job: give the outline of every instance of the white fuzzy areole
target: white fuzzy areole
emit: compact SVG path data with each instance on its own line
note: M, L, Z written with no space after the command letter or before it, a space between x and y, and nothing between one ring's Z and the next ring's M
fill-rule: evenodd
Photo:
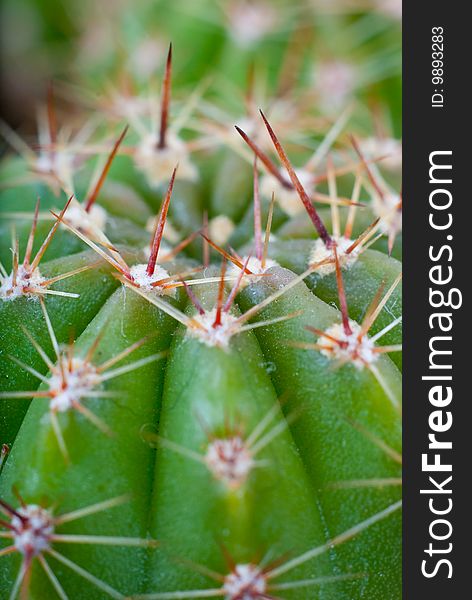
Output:
M321 237L314 242L307 264L313 265L327 259L332 259L332 261L318 267L314 272L323 277L336 271L333 249L327 248ZM340 264L342 268L350 268L356 261L359 255L360 247L358 246L347 255L346 252L355 241L343 236L339 237L331 236L337 245L337 253Z
M77 203L69 206L63 219L70 225L78 230L86 233L98 228L100 231L104 231L108 219L108 215L105 209L101 206L97 204L93 204L88 212L84 210L86 209Z
M235 228L235 224L228 216L224 215L218 215L210 220L208 224L208 230L210 239L220 246L223 246L227 243Z
M254 464L252 456L243 439L239 436L233 436L228 438L215 439L208 445L205 457L205 463L215 478L231 488L236 488L245 482Z
M380 164L380 166L388 170L395 171L401 170L402 162L402 144L400 140L388 137L383 138L379 137L369 137L360 141L360 147L362 152L367 158L374 159L382 157Z
M215 307L210 311L206 312L202 315L197 313L193 318L202 327L187 327L187 335L194 337L206 345L212 347L228 348L231 337L236 333L235 324L238 318L229 313L221 311L221 326L213 327L217 311Z
M267 593L267 578L258 566L250 564L237 564L231 573L225 577L223 588L225 594L225 600L261 600L261 595Z
M17 508L16 511L21 517L13 515L11 522L13 537L13 544L18 551L25 556L34 557L50 549L51 537L54 533L54 523L52 515L49 511L37 505L32 504Z
M295 189L289 189L283 186L280 181L270 174L265 174L261 179L260 185L261 195L266 198L271 198L273 193L276 201L287 215L292 217L305 212L305 208L298 194ZM315 192L315 177L312 172L302 169L296 169L296 173L300 182L309 197ZM282 175L286 178L286 174L281 171Z
M130 274L135 285L139 286L143 291L155 293L158 295L166 295L175 296L175 288L167 289L162 286L153 286L152 284L158 281L169 278L170 274L162 267L157 264L156 263L153 275L149 276L146 270L148 265L145 263L133 265L130 269ZM166 283L170 284L171 280Z
M40 173L47 176L55 176L59 181L63 182L68 181L70 175L73 171L74 163L74 158L70 153L66 152L54 151L56 152L41 152L37 157L35 164L35 169Z
M398 20L402 20L402 0L375 0L375 4L377 9L382 13L387 16Z
M373 198L373 202L372 206L374 214L381 219L379 224L379 228L383 233L398 232L402 231L402 210L398 209L400 201L400 196L396 194L384 194L383 198L379 198L376 193Z
M268 134L262 120L256 115L245 115L240 115L235 121L240 129L246 133L248 137L255 141L259 147L267 152L273 151L273 144ZM297 117L297 111L294 103L286 98L280 98L271 106L271 122L278 131L286 127L292 127Z
M89 362L77 357L73 358L70 364L67 356L61 356L61 368L57 368L57 372L53 373L48 380L49 390L51 394L51 398L49 406L51 411L56 412L66 412L71 409L78 403L96 386L100 383L100 377L95 367Z
M356 69L352 64L339 60L328 60L318 64L315 71L314 76L315 87L320 99L321 106L327 111L332 113L340 109L351 99L359 79Z
M266 259L264 267L259 259L255 257L249 257L246 268L251 271L252 275L246 274L241 278L240 289L242 289L257 280L257 275L262 275L269 269L273 267L280 266L275 260L268 258ZM232 264L229 274L231 276L238 277L241 270L237 265ZM241 259L242 264L246 264L247 255Z
M343 325L339 323L333 325L324 331L326 334L342 343L340 345L328 337L322 336L318 340L320 344L327 348L320 351L322 354L332 360L347 360L359 370L375 362L378 358L378 354L374 352L375 344L371 341L367 335L363 335L359 338L361 327L355 321L349 321L352 333L348 335L344 330Z
M157 38L153 36L148 36L141 40L130 55L128 61L130 72L142 81L148 82L164 59L167 49L161 38ZM146 108L149 109L149 99L146 97Z
M228 7L229 18L228 29L231 36L238 45L242 48L248 48L262 39L273 29L277 22L277 17L273 8L269 3L260 1L252 2L245 0L233 0Z
M158 187L163 183L168 183L174 168L178 164L178 170L176 176L179 179L194 181L198 179L198 172L195 166L191 161L185 143L169 130L166 137L166 147L162 149L158 147L159 139L157 134L149 134L141 139L137 147L134 157L136 166L145 176L149 184L153 187Z
M111 114L121 119L133 119L142 115L145 115L149 107L149 98L142 96L133 96L128 94L114 93L110 100L106 103L105 107Z
M16 285L13 284L13 277L12 273L5 277L1 277L0 290L0 300L7 301L13 300L19 297L24 296L30 299L37 299L36 291L42 290L41 283L46 280L41 274L39 268L37 268L32 271L25 269L23 265L19 265L16 278Z

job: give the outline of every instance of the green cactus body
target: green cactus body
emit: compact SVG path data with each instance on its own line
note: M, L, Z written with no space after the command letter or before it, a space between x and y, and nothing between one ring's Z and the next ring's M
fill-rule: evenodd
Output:
M398 505L400 478L400 376L394 364L368 344L366 331L356 358L337 353L336 347L318 348L312 331L340 333L342 315L308 290L302 278L321 296L329 297L362 317L376 295L381 274L389 273L384 264L393 265L391 279L399 272L394 260L367 250L352 267L341 269L337 258L337 277L266 270L260 282L235 266L217 279L214 269L207 269L202 280L185 282L191 302L184 314L178 273L193 273L195 262L179 258L156 278L168 283L151 292L144 272L131 276L133 265L140 265L144 236L139 241L139 253L99 245L66 221L67 208L58 217L66 226L61 235L75 235L94 249L40 264L42 277L74 272L72 277L53 283L51 290L80 296L40 298L38 294L3 299L1 319L4 324L6 386L2 390L5 419L3 439L14 442L0 480L4 510L15 525L16 488L27 512L41 507L45 535L37 537L27 581L30 597L38 600L56 593L81 598L125 597L186 598L222 595L232 600L250 583L250 600L281 592L286 599L398 597L401 561ZM1 584L7 590L24 583L21 538L13 537L17 550L2 561ZM306 241L295 241L269 244L269 256L280 243L298 272L306 265ZM153 235L147 270L157 256L172 189L172 181ZM365 289L356 297L354 268L359 276L373 260L372 284L364 273ZM303 245L296 256L286 250L287 244ZM22 322L33 324L29 337L19 328ZM68 349L57 344L69 344L71 326L77 341ZM71 384L79 367L79 392ZM231 307L241 286L238 303L243 313ZM79 271L101 260L110 262ZM368 328L379 332L375 318Z
M224 574L229 570L223 551L245 564L260 559L268 552L273 561L287 553L302 552L324 542L324 530L313 491L283 417L271 382L264 368L264 360L251 331L231 338L228 348L209 346L182 329L177 332L169 357L159 430L162 449L156 464L151 530L153 536L167 540L174 553ZM196 589L211 585L211 579L174 559L156 554L152 570L151 589ZM314 564L306 564L291 573L287 581L334 575L328 556L323 556ZM314 588L297 597L336 597L336 583L322 591ZM209 291L199 295L204 308L212 309L217 295ZM226 457L217 457L226 443ZM291 473L288 479L279 476L282 472Z
M163 50L164 80L160 96L149 86L144 114L133 106L144 97L142 73L128 79L103 99L104 122L93 126L81 149L56 126L51 87L39 129L45 139L29 148L4 124L1 131L23 157L8 163L0 178L19 185L0 192L0 445L0 596L16 600L106 600L178 600L221 597L225 600L398 600L401 594L401 264L395 238L400 232L400 203L352 137L356 163L348 155L341 132L347 123L348 110L336 119L305 110L314 97L288 85L305 61L298 53L297 15L264 5L232 2L217 25L182 16L181 32L187 37L209 34L175 78L188 84L189 101L179 99L170 111L172 47ZM248 86L244 114L259 127L253 140L238 126L245 143L217 117L228 113L205 99L204 62L221 65L230 81L241 82L258 51L272 53L266 81L278 90L273 99L274 117L302 169L294 170L266 116L255 113L258 86ZM152 17L140 6L123 48L142 37L143 23ZM116 58L104 53L84 75L95 78L105 64L118 69ZM265 31L250 33L247 18L271 14ZM275 164L261 138L265 128L284 169ZM352 199L338 196L337 177L343 177L342 194L354 176ZM175 9L162 13L162 23L175 28ZM297 61L274 67L285 58L285 43ZM284 45L273 35L284 18ZM130 123L115 140L114 132L125 118ZM230 84L222 80L225 95L236 97ZM363 207L364 187L373 202ZM332 205L317 212L318 200ZM237 56L234 43L245 47Z
M303 308L303 315L297 319L255 330L266 359L272 366L274 384L279 396L287 395L286 412L300 410L300 416L291 426L293 435L318 495L323 518L331 536L338 533L400 497L401 466L393 457L400 457L401 437L400 403L401 385L400 373L385 355L374 362L378 377L367 368L359 368L352 364L336 369L335 360L308 348L314 337L307 326L323 331L339 321L339 313L311 294L305 284L301 283L263 311L259 318L270 320ZM365 536L361 535L356 541L337 549L337 563L358 573L365 569L364 556L368 556L376 565L368 581L351 583L350 597L377 597L385 588L392 597L399 597L401 579L391 566L400 569L401 541L401 524L399 516L390 522L379 524ZM256 284L243 292L242 305L248 307L260 302L293 275L286 271L278 271L271 279ZM291 347L290 342L307 343L308 349ZM391 452L381 448L373 439L382 442Z
M136 343L151 330L157 332L138 349L139 357L132 352L110 369L133 369L99 385L98 389L119 395L90 397L84 404L98 422L74 409L58 415L59 437L48 414L48 398L35 397L27 413L2 476L2 495L10 501L12 487L19 484L29 503L55 499L63 512L78 506L94 505L105 497L118 497L121 490L133 490L131 501L67 527L67 535L116 536L122 532L144 546L147 530L154 539L164 540L161 548L148 557L143 549L72 546L60 554L126 593L210 589L215 585L205 572L174 557L201 564L210 572L225 574L225 553L242 565L253 565L268 552L273 559L308 552L389 506L398 496L382 489L355 490L360 514L341 510L352 502L351 491L320 491L335 473L348 480L398 475L398 468L344 419L362 417L367 396L375 407L375 415L360 424L389 443L399 442L391 426L399 417L377 384L354 373L332 374L332 382L326 381L326 368L301 359L287 367L287 347L292 335L302 340L304 322L325 327L340 318L336 312L306 291L302 295L297 287L276 300L263 318L280 318L302 305L308 309L305 321L293 320L282 336L275 323L260 330L261 348L266 349L264 336L273 329L277 342L270 344L275 354L263 356L252 331L228 336L203 338L180 326L169 352L166 369L159 352L167 348L175 321L128 289L117 289L75 343L73 356L82 357L93 347L89 361L101 365ZM343 577L357 578L380 534L395 536L389 519L377 526L376 536L350 541L346 549L335 547L313 561L306 561L278 577L260 579L268 586L287 588L286 598L348 598L352 585L367 586L369 597L377 597L375 583L346 583ZM307 394L322 373L332 397L323 398L321 404L338 399L339 387L355 388L341 406L324 411ZM288 420L283 418L273 385L277 388L290 372L296 373L296 396L287 400ZM241 455L219 464L208 458L212 443L234 442ZM40 598L52 591L46 575L36 568L30 583L31 598ZM344 452L321 451L326 439L315 440L320 429L326 437L333 436L333 421L341 447L348 438L349 463ZM398 376L385 357L378 368L398 399ZM197 294L199 305L212 317L218 294L210 288ZM108 591L82 583L75 597L99 597ZM78 585L77 575L66 573L61 577L66 591ZM258 284L245 290L244 297L263 299ZM303 591L293 591L289 586L305 581L313 583ZM10 582L12 571L5 571L4 579ZM279 364L276 350L282 347L282 358ZM280 291L280 282L274 282L273 289ZM111 482L103 472L115 474ZM381 560L374 570L385 568ZM75 491L65 498L64 490ZM141 356L147 364L137 365ZM301 409L298 393L303 394ZM151 447L154 440L158 455Z
M133 491L130 497L109 512L99 513L62 528L69 534L125 535L145 540L153 477L154 451L142 438L142 428L156 423L163 383L163 360L175 322L129 290L117 289L105 303L74 345L74 357L80 361L92 348L92 354L88 359L92 365L103 365L142 340L140 347L102 371L103 381L90 390L90 396L81 403L93 416L71 409L56 414L63 446L59 442L50 414L47 398L34 398L15 441L11 455L2 477L2 496L9 501L15 484L29 502L57 504L57 511L64 513ZM98 577L108 580L116 588L129 593L144 591L146 552L141 548L104 546L92 543L85 545L69 545L66 556ZM85 583L70 571L63 582L66 592L79 598L106 597L104 593ZM50 583L44 573L39 569L34 571L29 596L39 600L53 594ZM3 585L14 579L14 574L3 571ZM18 570L18 561L11 562L10 569ZM43 384L38 390L48 389L48 384ZM150 329L158 333L148 337Z
M293 273L276 271L276 275L255 283L241 271L228 279L233 291L224 293L223 283L213 288L214 270L205 271L203 287L194 286L187 315L179 310L182 296L154 296L130 281L123 288L109 265L80 272L52 287L75 294L80 298L50 297L43 304L53 323L48 331L37 296L4 300L1 309L8 354L21 361L11 366L9 356L2 361L10 377L3 392L6 417L4 439L15 440L1 478L1 493L8 507L16 505L12 490L19 489L28 506L51 507L54 531L28 577L30 597L38 600L59 591L77 598L123 598L122 594L170 594L183 598L205 593L227 595L248 578L253 582L253 597L283 589L283 597L295 600L306 598L397 597L401 561L399 516L388 512L398 506L400 470L397 460L400 451L399 374L391 360L379 355L373 364L361 369L356 362L333 369L321 351L291 347L314 341L306 326L325 331L340 322L340 314L313 294ZM19 326L22 321L34 323L29 334L55 364L54 352L73 365L74 357L85 357L93 366L112 361L117 377L96 381L90 390L80 392L77 406L53 408L56 396L46 393L60 368L48 373L48 365ZM43 263L40 273L53 277L97 261L91 250ZM23 565L17 554L3 560L2 586L10 590ZM238 295L241 308L254 318L263 302L254 335L251 324L228 306L244 278L246 288ZM70 354L55 345L68 342L71 325L79 336ZM215 318L219 309L221 322L202 333L195 321ZM348 305L354 300L348 277L368 252L351 269L343 269ZM84 518L62 523L61 515L84 508ZM192 261L180 260L168 272L192 271ZM46 376L29 407L26 392ZM139 263L138 254L123 252L129 265ZM125 352L150 332L150 337L132 353ZM227 335L224 319L235 319L237 324ZM303 255L292 263L301 270ZM368 308L366 289L361 299ZM380 540L388 542L379 553ZM236 453L228 461L224 452Z
M251 168L244 159L232 152L227 151L227 156L223 159L222 164L218 170L212 191L211 206L211 216L224 214L236 222L240 220L246 209L252 188L251 179ZM228 189L227 183L231 177L235 185Z
M12 361L10 357L19 359L32 368L44 374L47 367L25 332L25 329L44 350L48 356L52 359L52 349L46 324L42 316L40 304L37 298L20 297L12 300L0 301L0 332L2 353L0 359L3 392L19 392L33 388L38 382L37 377ZM117 286L117 280L111 275L109 267L103 267L96 269L90 269L54 285L56 291L79 295L75 299L56 296L48 301L51 313L51 320L59 343L65 343L70 339L71 331L74 335L79 335L98 311L101 305ZM29 403L27 397L2 400L1 434L3 443L12 443ZM41 265L41 273L44 277L51 278L89 265L96 261L96 257L90 250L69 257L57 259Z

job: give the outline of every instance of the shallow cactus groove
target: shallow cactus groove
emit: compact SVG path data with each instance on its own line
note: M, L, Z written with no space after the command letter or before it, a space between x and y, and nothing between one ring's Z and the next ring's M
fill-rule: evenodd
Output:
M370 65L354 64L357 46L386 35L393 18L373 9L357 21L343 1L333 11L285 3L199 0L197 8L165 2L158 25L170 31L155 37L155 14L139 0L132 15L123 7L132 35L121 36L112 4L102 7L109 23L85 0L84 15L71 9L77 56L69 60L75 81L48 83L43 101L38 98L37 137L0 122L0 133L8 146L0 170L0 597L10 600L173 600L221 598L225 600L398 600L401 596L401 207L397 132L382 115L391 109L372 94L367 111L355 97L361 87L392 77L385 53ZM349 64L341 54L328 56L329 36L318 45L319 26L314 16L344 23ZM353 72L363 84L349 82ZM108 55L107 44L120 46Z

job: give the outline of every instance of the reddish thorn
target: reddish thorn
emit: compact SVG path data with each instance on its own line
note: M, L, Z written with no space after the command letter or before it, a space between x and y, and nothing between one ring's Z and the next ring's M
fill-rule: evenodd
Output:
M0 499L0 506L2 506L7 513L18 518L23 522L27 521L27 518L22 515L6 502Z
M194 240L202 232L199 230L194 232L188 236L163 256L163 262L167 262L178 254Z
M32 565L33 555L32 551L28 551L24 558L24 567L23 565L24 572L24 577L20 587L19 596L18 595L19 600L28 600L29 596L29 591L32 569Z
M266 118L263 112L259 110L277 152L282 163L286 169L295 188L302 202L320 237L323 241L326 247L330 248L332 244L332 240L327 230L301 183L285 152L280 143L275 133Z
M254 110L254 100L255 78L255 62L251 61L250 65L248 66L246 80L246 90L244 100L245 105L248 116L253 116Z
M35 234L38 220L40 203L40 199L38 196L37 202L35 208L33 220L26 247L25 256L23 264L25 268L29 266L32 252Z
M263 250L262 243L262 235L261 212L261 205L259 191L259 185L257 165L257 154L254 159L253 174L254 182L253 180L254 202L254 228L255 246L256 258L260 261L262 261Z
M8 522L1 519L0 520L0 526L8 529L11 531L16 531L15 527L12 526L11 523Z
M14 288L17 284L17 280L19 265L19 241L17 237L15 241L14 239L14 244L12 260L12 287Z
M202 267L197 267L197 268L181 273L176 274L153 282L151 284L152 287L166 287L166 289L172 289L175 287L180 287L180 284L184 285L183 284L182 278L200 271L204 268ZM175 280L177 278L179 279L179 283L176 283ZM165 285L169 283L171 285Z
M0 474L10 451L10 447L6 444L1 445L0 456Z
M157 258L164 231L169 206L173 188L177 169L177 165L173 171L165 198L162 204L157 225L154 234L151 247L151 252L146 271L150 277L154 274Z
M363 242L371 231L376 227L380 220L380 217L378 217L364 230L348 248L345 253L350 254Z
M219 246L208 237L201 232L200 234L208 243L212 247L226 259L230 261L234 264L239 268L244 270L246 274L253 274L249 269L245 269L241 261L236 258L227 252Z
M69 339L67 347L67 355L68 363L67 368L70 374L72 372L73 368L74 346L74 337L75 337L73 329L71 329L69 333Z
M352 173L359 166L364 166L363 162L361 161L354 165L339 167L335 170L335 175L340 176ZM328 179L328 175L325 173L317 176L314 179L315 184L317 185L324 182ZM375 158L371 159L369 162L373 164L377 163L383 160L390 155L385 155Z
M349 319L348 312L347 303L342 276L341 269L337 252L337 247L334 243L332 247L334 253L336 272L336 279L337 283L341 314L344 331L347 336L352 335L352 330L349 323Z
M387 132L382 122L381 107L379 101L375 98L371 98L369 102L369 106L372 117L373 125L374 132L377 138L381 140L387 138Z
M273 192L272 194L271 201L269 207L269 209L266 226L264 243L262 257L261 262L261 266L264 270L265 267L268 253L270 238L274 206L275 204L275 196Z
M109 320L108 318L103 326L99 331L93 342L89 348L85 356L85 362L90 364L94 356L98 347L104 336L108 326Z
M162 91L161 112L160 127L158 147L160 149L164 149L166 145L166 136L168 121L168 116L170 104L171 81L172 65L172 42L169 47L166 63L165 72Z
M218 541L218 545L219 545L224 558L226 563L228 567L231 572L234 572L237 565L236 561L234 559L231 555L228 549L224 544L222 541Z
M236 251L233 247L229 245L229 249L233 257L237 259L241 264L243 263L243 259Z
M307 326L304 328L319 337L322 337L328 339L334 343L339 344L337 345L342 345L342 343L340 340L321 330L311 326Z
M226 263L226 259L223 259L221 270L221 276L219 285L217 302L215 319L212 325L213 329L222 325L221 317L223 306L225 283Z
M244 274L247 269L247 265L249 261L251 256L249 255L246 259L242 268L239 273L235 283L232 288L227 300L223 307L223 312L227 313L230 309L238 292Z
M47 249L53 238L60 224L63 220L64 215L71 202L74 197L75 196L71 195L59 215L56 215L52 210L51 212L56 219L55 223L54 223L46 237L41 246L36 254L34 259L30 266L30 270L34 271L37 267Z
M119 78L119 83L118 87L123 90L123 95L127 96L131 98L136 94L136 87L129 74L124 72L123 72L119 74L118 80Z
M20 494L18 489L16 485L13 485L12 487L12 491L15 496L19 502L23 509L24 508L26 507L26 504L24 500Z
M184 286L184 288L188 296L192 303L199 313L201 315L205 315L205 311L195 295L192 291L190 287L184 280L181 280Z
M286 562L290 557L290 553L286 552L285 553L274 559L269 562L265 567L261 569L262 574L269 574L272 570Z
M123 140L128 130L128 126L126 126L117 141L116 141L103 169L101 174L92 192L88 198L85 205L85 211L89 213L96 199L105 180L110 168L113 161L118 151L119 147Z
M276 97L282 98L290 93L294 89L298 79L301 77L301 70L304 53L305 48L311 43L311 27L306 27L300 25L293 28L292 33L289 38L279 71L277 82L277 92Z
M379 306L382 299L383 294L385 287L387 281L383 280L380 285L375 295L365 313L363 320L361 324L361 329L358 336L359 341L369 330L373 323L372 318Z
M210 263L210 248L207 240L203 237L203 265L207 268ZM208 211L205 210L203 216L203 228L202 230L206 237L210 236L209 235L208 222Z
M282 175L277 167L273 162L259 147L256 143L252 141L242 129L235 125L235 129L236 129L243 139L264 165L270 174L279 181L279 182L284 188L292 190L293 188L292 184L287 180Z
M54 95L53 84L50 80L48 84L47 95L47 107L48 125L49 131L50 141L52 145L56 143L57 137L57 123L54 104Z
M359 157L367 173L369 179L372 185L383 202L385 199L384 193L376 180L365 158L355 137L352 134L350 137L352 145L353 145L354 149Z

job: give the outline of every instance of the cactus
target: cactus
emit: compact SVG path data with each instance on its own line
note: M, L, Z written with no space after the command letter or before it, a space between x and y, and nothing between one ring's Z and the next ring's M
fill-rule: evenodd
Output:
M257 69L251 67L252 51L286 19L286 42L297 28L297 15L286 5L253 4L250 18L262 20L258 32L248 29L249 2L230 2L224 9L225 36L210 37L220 65L239 80L249 72L244 116L231 131L229 110L208 94L203 68L209 49L202 44L188 65L190 81L200 82L190 94L174 96L172 45L163 59L161 92L148 91L147 98L131 91L143 74L128 79L126 93L117 87L102 93L93 117L82 105L80 122L60 124L55 86L50 85L39 115L40 144L30 144L3 122L0 130L18 156L7 156L2 167L0 269L0 596L14 600L134 598L161 600L222 597L227 600L398 599L401 593L401 195L395 192L395 160L383 167L384 149L395 145L358 131L344 99L323 105L323 89L315 89L323 118L309 112L310 92L293 88L289 67L279 84L290 88L263 99L272 110L258 114ZM316 130L316 151L307 153L300 137ZM180 35L192 35L197 21L183 14ZM86 74L92 80L103 67L98 56ZM135 25L138 33L149 13L141 5ZM288 47L289 59L301 58Z

